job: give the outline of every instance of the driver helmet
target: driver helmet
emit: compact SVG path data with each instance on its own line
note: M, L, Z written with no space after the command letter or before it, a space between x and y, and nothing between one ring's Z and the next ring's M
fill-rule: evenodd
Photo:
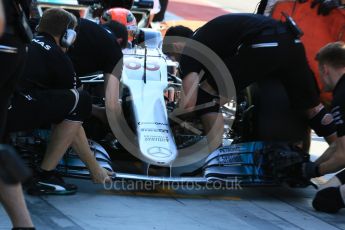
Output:
M110 21L116 21L126 26L128 33L128 42L132 42L136 34L137 30L137 24L136 19L132 12L126 9L122 8L113 8L104 12L101 19L101 23L103 24Z

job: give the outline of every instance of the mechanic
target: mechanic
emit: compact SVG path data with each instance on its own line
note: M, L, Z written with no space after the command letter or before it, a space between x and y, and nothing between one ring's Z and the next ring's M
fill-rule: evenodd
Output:
M306 116L310 121L310 125L319 136L323 136L330 144L335 138L335 129L332 117L320 103L318 89L312 72L306 60L304 47L293 30L287 25L265 16L252 14L228 14L215 18L196 31L192 38L193 42L197 41L207 47L222 59L232 76L237 92L256 81L269 78L279 78L285 87L293 108L300 110L306 110ZM183 55L180 62L181 74L183 81L184 95L182 99L182 108L189 110L196 106L212 102L218 102L214 106L206 108L199 112L208 141L209 147L211 151L220 146L223 133L224 121L219 107L227 101L221 97L226 95L219 95L218 87L224 87L226 79L217 85L215 79L206 68L193 58ZM188 41L183 52L190 49ZM198 76L201 70L207 73L203 76Z
M179 62L180 57L184 46L184 42L180 41L181 42L176 42L169 44L168 44L167 40L169 37L176 36L183 38L191 38L193 35L193 30L187 27L180 25L176 26L173 26L169 27L165 34L163 41L163 53L165 53L171 60ZM175 52L169 52L169 50L172 51L177 51ZM175 46L173 47L170 46Z
M0 69L1 73L0 78L0 143L3 143L3 136L6 123L7 111L9 100L15 88L15 86L22 72L26 58L26 35L20 29L19 13L17 4L11 0L0 0ZM15 159L16 153L7 146L4 145L0 145L0 156L1 160L0 165L0 170L2 175L0 178L0 198L3 205L12 222L13 229L35 229L25 202L22 189L19 178L24 175L18 175L24 169L25 169L22 162ZM18 1L23 8L27 8L29 3L25 1ZM12 167L17 169L15 175L7 169ZM16 180L8 181L11 178L17 179Z
M161 11L161 7L160 2L159 0L153 0L153 7L150 11L149 19L148 21L148 25L152 28L154 26L153 21L154 18L156 14L157 14Z
M327 15L334 9L345 5L345 0L313 0L311 3L311 7L313 8L317 6L318 6L318 10L317 11L319 15ZM258 8L257 13L260 14L267 16L270 16L274 6L277 2L282 1L286 1L284 0L261 0ZM303 3L307 1L308 0L294 0Z
M124 49L128 47L128 31L126 27L127 26L125 26L119 22L115 21L110 21L103 24L102 25L103 28L105 29L114 36L117 42L123 50Z
M73 47L69 50L68 54L72 61L76 71L77 76L84 76L98 72L102 72L105 80L105 87L106 109L112 113L120 111L119 96L119 81L122 70L122 58L123 56L121 48L116 37L120 31L124 31L124 29L117 31L113 31L110 24L105 24L104 27L88 20L80 18L79 21L79 25L77 29L78 35ZM93 105L92 110L92 114L107 124L107 119L105 109L97 106ZM117 37L122 39L124 43L127 36L122 33Z
M160 11L156 14L155 15L153 19L153 22L160 22L164 21L165 15L168 5L168 0L159 0L160 5L161 7L160 6Z
M176 26L173 26L169 27L165 34L162 45L162 49L164 54L171 60L177 62L179 62L184 45L184 42L180 41L178 42L174 42L170 44L167 42L168 38L172 37L173 36L177 36L181 38L188 38L192 37L193 33L193 32L190 28L180 25ZM174 66L175 67L168 67L168 71L170 74L177 75L178 77L179 73L178 68Z
M335 121L337 133L337 139L315 163L315 170L311 170L310 173L309 177L316 177L330 173L333 173L345 168L345 42L334 42L322 47L316 57L319 67L320 77L324 84L323 90L329 92L333 91L332 112ZM332 213L338 212L341 208L345 208L345 172L344 170L335 176L324 185L322 185L313 202L313 207L317 210Z
M76 33L74 30L77 24L77 19L70 13L62 9L57 8L53 8L45 11L40 21L37 29L38 35L32 41L29 47L28 60L18 91L13 97L11 106L9 110L9 117L7 127L8 132L27 130L42 127L40 126L54 124L49 143L41 165L37 171L37 178L28 189L28 193L33 195L50 194L74 194L78 188L74 185L65 183L61 177L55 172L55 168L69 147L72 146L81 159L89 169L94 183L103 183L110 180L109 176L111 173L100 167L89 147L88 141L81 123L90 116L91 110L91 98L85 91L78 89L79 84L73 68L73 64L65 53L68 48L72 45L76 37Z

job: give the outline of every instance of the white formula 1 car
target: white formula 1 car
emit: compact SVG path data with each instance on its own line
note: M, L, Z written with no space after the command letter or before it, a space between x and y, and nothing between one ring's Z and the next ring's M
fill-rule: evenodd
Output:
M305 134L306 128L298 123L299 118L294 116L286 116L283 120L281 114L290 114L289 108L282 108L279 115L270 112L275 103L284 104L286 100L285 91L275 92L280 83L272 82L260 83L239 95L235 109L225 105L222 109L227 124L224 128L224 138L222 147L213 152L208 151L206 140L199 121L192 113L186 114L173 113L178 106L181 89L181 79L169 73L169 69L177 65L166 57L162 52L161 48L162 38L160 33L151 29L142 28L138 34L139 40L134 48L124 51L124 62L121 83L123 117L116 123L105 124L94 118L84 124L89 138L90 147L93 151L97 159L104 168L115 172L112 180L137 180L166 183L192 183L205 184L217 181L225 184L240 180L243 186L250 186L279 185L286 182L293 186L304 186L310 183L299 176L299 165L309 160L309 154L297 147L295 143L299 140L307 139ZM33 132L23 132L11 134L11 142L30 166L36 166L41 160L49 135L49 130L38 129ZM58 167L59 172L65 176L89 179L90 175L85 165L70 148ZM102 75L80 77L82 81L93 97L96 105L104 106L104 95L103 88L104 80ZM281 134L285 128L291 129L291 126L303 127L302 131L292 131L302 137L296 139ZM276 116L270 120L277 120L279 124L284 126L274 125L280 133L272 129L270 125L262 121L262 117ZM276 98L274 102L268 100Z

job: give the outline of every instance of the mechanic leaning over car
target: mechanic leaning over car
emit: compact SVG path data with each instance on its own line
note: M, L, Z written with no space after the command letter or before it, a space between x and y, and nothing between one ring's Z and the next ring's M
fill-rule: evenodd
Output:
M333 92L332 110L331 111L335 122L337 134L337 139L315 163L310 163L305 171L307 173L306 177L317 177L329 173L333 173L345 168L345 42L334 42L322 47L316 57L319 65L319 70L321 79L324 84L324 91L329 92ZM345 171L343 170L325 184L321 186L319 191L313 201L313 205L316 210L332 213L338 212L341 208L345 208Z
M173 36L177 36L183 38L190 38L192 37L194 32L190 28L180 25L176 25L178 26L173 26L169 27L165 34L163 41L163 53L164 53L172 60L178 62L180 61L181 54L184 47L184 43L182 40L179 42L174 42L170 44L167 41L168 38Z
M120 105L118 101L119 97L119 80L121 76L122 68L122 58L123 56L120 44L125 43L121 45L126 47L127 39L127 30L123 26L116 22L111 22L109 22L103 25L99 25L89 20L80 18L78 27L77 29L78 35L73 47L67 52L72 61L76 71L77 76L83 76L96 73L97 72L102 72L104 76L105 86L106 110L114 112L119 111ZM105 122L107 121L106 114L104 109L93 104L92 114ZM121 30L114 31L115 27L111 26L114 23L118 26L122 26Z
M9 110L9 117L7 125L7 132L30 130L30 129L39 128L43 125L47 125L54 124L52 130L49 143L41 165L37 170L36 179L28 189L28 193L33 195L50 194L74 194L78 188L74 185L65 183L61 177L55 172L55 168L69 147L72 146L75 151L90 170L92 178L95 183L103 183L110 180L109 173L99 165L90 149L84 130L82 126L83 121L89 117L91 112L91 98L88 93L79 88L79 82L77 78L71 61L65 53L73 43L76 37L76 33L74 30L77 25L77 19L70 13L62 9L57 8L53 8L45 11L41 19L37 28L38 35L34 38L29 46L28 59L25 70L17 91L14 95Z
M14 90L18 80L22 72L26 58L26 45L31 37L28 37L25 31L21 30L23 27L23 22L19 19L24 19L25 15L24 11L18 8L28 9L29 1L24 1L0 0L0 84L0 143L3 143L3 137L6 124L7 110L10 98ZM25 202L22 189L20 182L22 182L21 177L25 176L22 172L26 169L24 165L16 155L16 153L7 146L0 144L0 170L1 174L0 179L0 198L3 205L12 222L13 229L35 229ZM16 171L8 170L15 167Z
M298 38L299 34L294 29L283 23L261 15L249 14L228 14L215 18L196 31L184 48L183 54L189 49L189 41L198 42L204 45L220 57L227 67L231 74L237 91L239 92L253 82L269 78L277 78L282 82L286 89L292 105L296 109L305 111L310 125L319 136L323 136L330 144L335 138L335 127L332 117L320 103L318 90L313 73L308 65L305 54L304 46ZM198 61L186 55L182 55L180 65L184 94L182 105L184 109L193 109L193 107L211 102L218 101L216 105L198 111L202 121L211 151L220 146L223 132L224 120L220 111L220 105L226 103L220 97L222 92L218 92L218 87L222 86L227 79L221 79L221 76L211 76L208 69ZM203 69L206 74L199 76Z
M178 42L174 42L170 44L167 40L171 37L173 36L177 36L183 38L188 38L192 37L194 32L190 28L180 25L176 25L178 26L173 26L169 27L165 34L162 45L162 50L165 55L171 60L177 62L179 62L184 45L185 42L182 41ZM179 75L179 73L178 68L174 66L175 67L168 67L168 72L171 74L175 75Z

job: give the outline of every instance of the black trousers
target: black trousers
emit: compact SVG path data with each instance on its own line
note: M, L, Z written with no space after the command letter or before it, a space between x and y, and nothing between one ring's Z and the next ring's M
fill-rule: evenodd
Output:
M168 0L160 0L159 3L160 1L161 8L160 12L154 16L153 21L154 22L160 22L164 20L165 13L167 9L168 5Z
M277 79L281 81L286 90L292 107L296 109L309 109L319 104L319 90L313 73L308 64L303 44L290 33L281 33L283 34L260 35L242 44L238 50L238 54L225 60L225 62L229 69L235 84L237 90L241 90L254 82L269 79Z
M7 110L9 105L9 101L12 94L21 75L24 68L26 56L26 47L22 40L16 36L7 34L4 34L0 40L0 45L15 47L17 48L17 54L10 53L0 52L0 142L2 141L5 129L7 114Z

